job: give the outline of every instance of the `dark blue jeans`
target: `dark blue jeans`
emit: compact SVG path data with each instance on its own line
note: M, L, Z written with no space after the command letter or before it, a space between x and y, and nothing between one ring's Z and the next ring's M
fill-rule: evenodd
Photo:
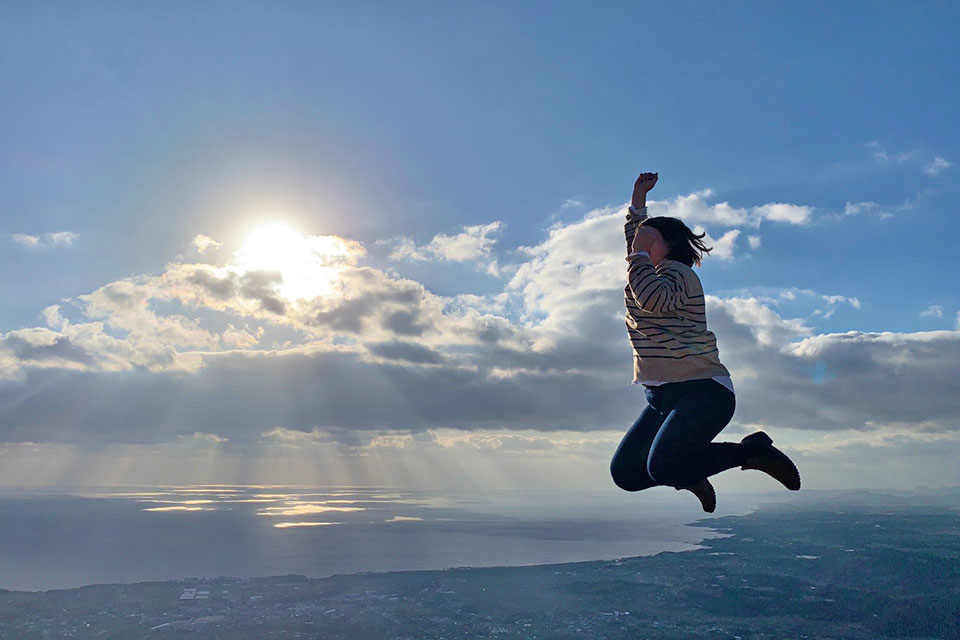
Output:
M730 390L712 379L698 379L645 388L648 404L623 438L611 462L610 469L615 484L626 491L637 491L655 486L684 487L724 470L743 465L745 458L742 444L737 443L717 443L711 442L729 422L735 410L735 396Z

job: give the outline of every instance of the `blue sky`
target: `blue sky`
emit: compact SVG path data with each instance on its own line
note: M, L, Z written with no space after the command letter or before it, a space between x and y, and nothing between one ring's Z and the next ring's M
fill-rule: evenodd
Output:
M601 476L618 436L643 405L632 388L618 277L622 212L637 172L658 170L661 180L648 198L653 215L677 215L706 230L719 247L699 271L707 292L716 296L708 316L739 391L732 436L759 424L777 434L821 474L813 486L888 483L877 462L893 455L911 469L899 483L955 484L960 410L955 399L960 297L949 281L956 235L958 132L957 5L949 3L399 3L173 3L151 6L0 3L0 270L0 432L7 461L44 459L52 470L36 483L91 480L106 447L119 447L139 470L190 454L233 461L207 474L233 481L239 467L272 457L277 442L311 474L317 446L345 470L377 446L401 469L439 458L500 470L547 448L544 475L574 459L586 478ZM285 276L285 283L329 267L339 274L309 306L279 294L236 254L256 229L271 222L294 228L308 253L314 238L338 237L337 258ZM235 407L233 398L265 376L265 402ZM309 383L270 387L284 378L346 385L321 402ZM385 381L378 402L348 392L372 376ZM596 416L551 405L555 398L603 408ZM231 295L215 288L235 265ZM397 306L374 322L386 294ZM836 461L852 456L844 476Z

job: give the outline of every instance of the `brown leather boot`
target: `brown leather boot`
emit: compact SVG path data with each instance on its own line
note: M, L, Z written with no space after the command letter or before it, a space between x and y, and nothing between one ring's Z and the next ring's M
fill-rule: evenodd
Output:
M742 470L754 469L763 471L780 482L787 488L795 491L800 489L801 483L799 472L797 468L788 456L773 446L771 439L763 430L749 435L742 439L741 443L748 448L747 458L741 468Z
M686 490L690 491L700 500L703 510L708 513L714 512L716 505L716 496L714 488L707 478L705 478L689 486L676 487L677 490Z

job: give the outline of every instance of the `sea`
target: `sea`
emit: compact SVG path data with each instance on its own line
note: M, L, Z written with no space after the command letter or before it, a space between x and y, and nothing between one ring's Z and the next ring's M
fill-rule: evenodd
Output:
M694 496L662 487L636 494L617 490L517 489L478 492L388 487L257 485L166 485L69 489L0 489L0 590L43 591L95 584L174 580L192 578L273 576L293 574L319 578L344 573L544 564L608 559L696 549L704 539L724 535L707 527L688 524L705 517L744 514L756 508L758 498L750 496L725 497L715 514L703 514Z

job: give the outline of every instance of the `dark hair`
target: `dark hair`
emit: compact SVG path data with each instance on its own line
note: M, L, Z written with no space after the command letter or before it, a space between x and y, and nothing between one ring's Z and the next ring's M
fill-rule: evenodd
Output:
M682 221L675 217L657 216L642 221L641 226L654 228L661 234L668 248L668 254L665 258L683 263L691 267L695 264L700 266L703 252L709 253L713 249L707 247L702 240L705 236L705 232L698 235L694 234Z

